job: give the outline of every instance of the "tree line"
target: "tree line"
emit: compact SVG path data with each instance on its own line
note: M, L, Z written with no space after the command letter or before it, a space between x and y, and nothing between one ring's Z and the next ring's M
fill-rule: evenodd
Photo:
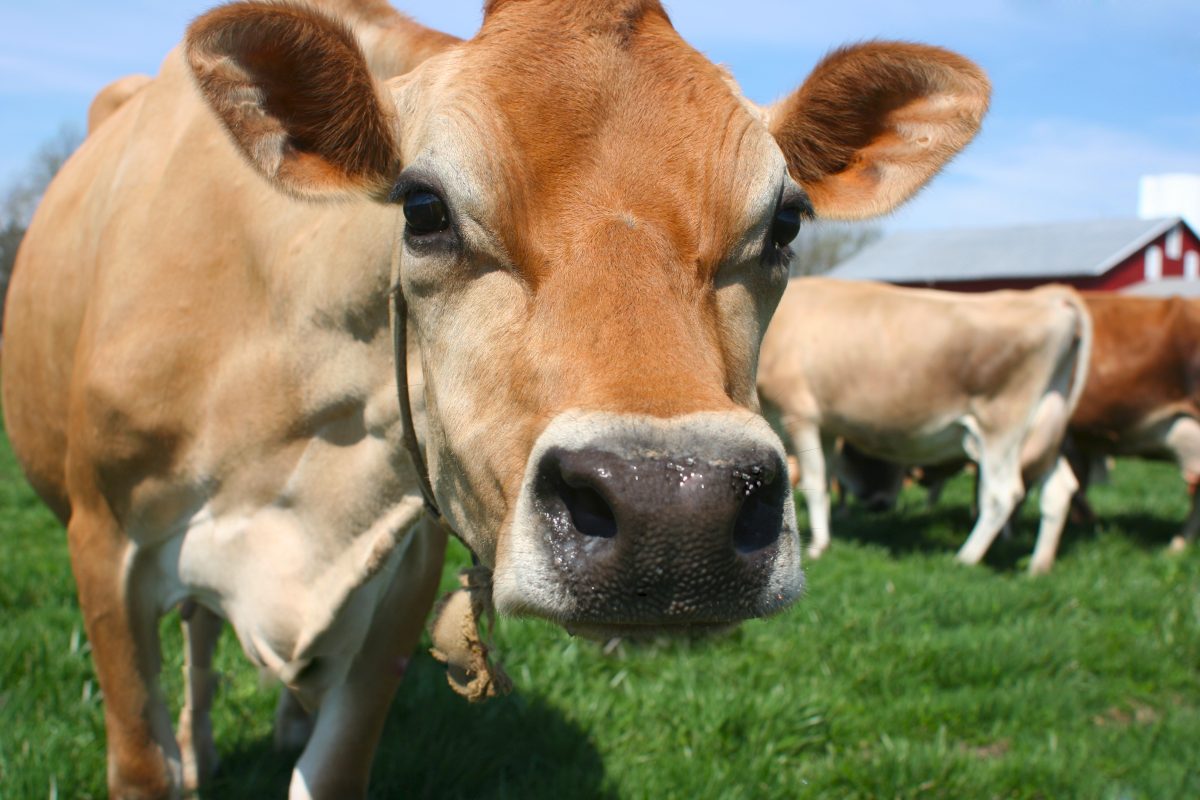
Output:
M42 144L21 173L11 181L0 197L0 326L4 317L4 303L18 248L35 210L51 180L81 142L83 137L78 128L65 124L56 134Z

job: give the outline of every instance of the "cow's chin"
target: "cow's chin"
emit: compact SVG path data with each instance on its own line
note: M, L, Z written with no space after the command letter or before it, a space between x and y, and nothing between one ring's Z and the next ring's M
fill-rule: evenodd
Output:
M692 640L713 638L730 633L738 627L739 622L697 622L680 624L563 624L564 628L569 634L602 643L607 643L617 639L639 643L648 643L663 639L681 639Z

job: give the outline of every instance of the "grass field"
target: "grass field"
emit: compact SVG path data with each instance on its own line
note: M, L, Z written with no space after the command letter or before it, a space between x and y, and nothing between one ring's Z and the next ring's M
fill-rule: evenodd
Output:
M1170 557L1163 549L1185 514L1185 493L1173 467L1124 461L1092 500L1105 521L1097 530L1068 529L1054 574L1033 580L1022 572L1032 545L1034 503L1014 539L996 544L984 568L960 568L951 558L967 529L968 480L953 482L939 507L926 510L919 492L908 493L896 514L835 517L834 546L822 561L808 565L809 593L793 610L774 620L752 622L718 642L616 648L609 653L541 622L503 620L497 638L517 689L505 699L470 707L450 692L437 665L419 653L391 715L374 771L374 797L867 798L1196 798L1200 789L1200 551ZM63 532L29 492L0 434L0 798L103 797L105 768L101 705L70 577ZM226 677L214 713L223 770L208 797L259 798L285 795L291 760L270 750L274 690L263 686L227 631L217 660ZM173 703L180 697L179 627L173 617L164 621L167 663L163 679ZM464 555L456 549L448 578Z

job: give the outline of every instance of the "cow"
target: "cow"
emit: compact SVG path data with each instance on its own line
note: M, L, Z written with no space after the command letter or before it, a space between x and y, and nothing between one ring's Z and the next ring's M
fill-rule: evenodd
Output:
M1083 296L1094 322L1094 343L1086 387L1069 423L1067 450L1080 483L1079 498L1087 516L1092 516L1084 499L1094 463L1112 455L1172 460L1179 466L1191 495L1191 507L1181 533L1172 540L1171 548L1178 551L1195 540L1200 527L1200 509L1196 489L1200 479L1200 303L1179 297L1161 298L1127 296L1103 292L1083 292Z
M757 383L765 412L777 420L797 459L812 532L809 557L819 557L829 545L827 465L838 437L869 455L901 463L938 464L967 458L979 464L979 518L957 556L962 563L978 564L1029 485L1044 479L1041 528L1030 568L1034 573L1049 570L1076 482L1059 450L1067 421L1083 387L1091 342L1090 320L1082 301L1069 287L967 295L824 278L792 278L763 341Z
M160 798L194 788L212 768L210 657L223 621L229 621L250 661L286 686L280 721L291 728L297 704L319 713L290 780L291 797L363 796L379 731L436 591L448 527L493 574L494 604L501 613L537 616L593 636L714 631L786 608L803 590L799 543L780 441L759 414L754 384L759 343L788 279L788 243L808 217L852 219L886 213L912 195L976 134L989 100L989 82L973 63L944 49L875 41L831 52L798 90L769 107L743 99L731 77L681 40L657 0L488 0L479 34L464 42L423 27L376 0L316 4L234 3L200 16L154 77L91 133L48 190L18 256L6 320L3 401L11 441L30 483L66 525L73 572L104 701L111 796ZM185 608L185 702L176 736L158 686L157 619L173 607Z
M1169 548L1178 552L1194 541L1200 528L1200 513L1195 490L1200 477L1200 344L1200 310L1195 301L1177 297L1161 298L1138 297L1104 292L1081 292L1093 322L1093 344L1085 387L1069 423L1063 449L1079 484L1071 505L1082 521L1093 521L1096 517L1085 497L1089 484L1107 472L1107 461L1115 455L1174 461L1180 468L1191 497L1191 508L1180 534L1173 538ZM894 504L896 481L903 476L904 467L860 456L839 462L839 469L851 475L847 483L859 497L872 499L876 508ZM930 503L934 502L944 480L957 470L957 465L949 472L931 476Z

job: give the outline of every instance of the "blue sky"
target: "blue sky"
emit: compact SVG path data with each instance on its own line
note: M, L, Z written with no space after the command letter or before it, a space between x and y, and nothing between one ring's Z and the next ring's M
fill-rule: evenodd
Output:
M989 72L994 86L992 109L977 140L919 197L885 223L890 228L981 226L1136 214L1138 176L1149 173L1200 172L1200 2L1187 0L941 0L920 3L776 0L668 0L666 4L680 33L714 60L728 64L750 98L767 102L795 88L822 54L838 44L871 38L897 38L943 45L973 58ZM0 188L16 177L37 147L67 122L82 127L90 97L105 83L129 72L154 72L163 55L179 39L188 20L213 4L205 2L41 0L0 8ZM481 0L392 0L425 23L465 36L479 25Z

